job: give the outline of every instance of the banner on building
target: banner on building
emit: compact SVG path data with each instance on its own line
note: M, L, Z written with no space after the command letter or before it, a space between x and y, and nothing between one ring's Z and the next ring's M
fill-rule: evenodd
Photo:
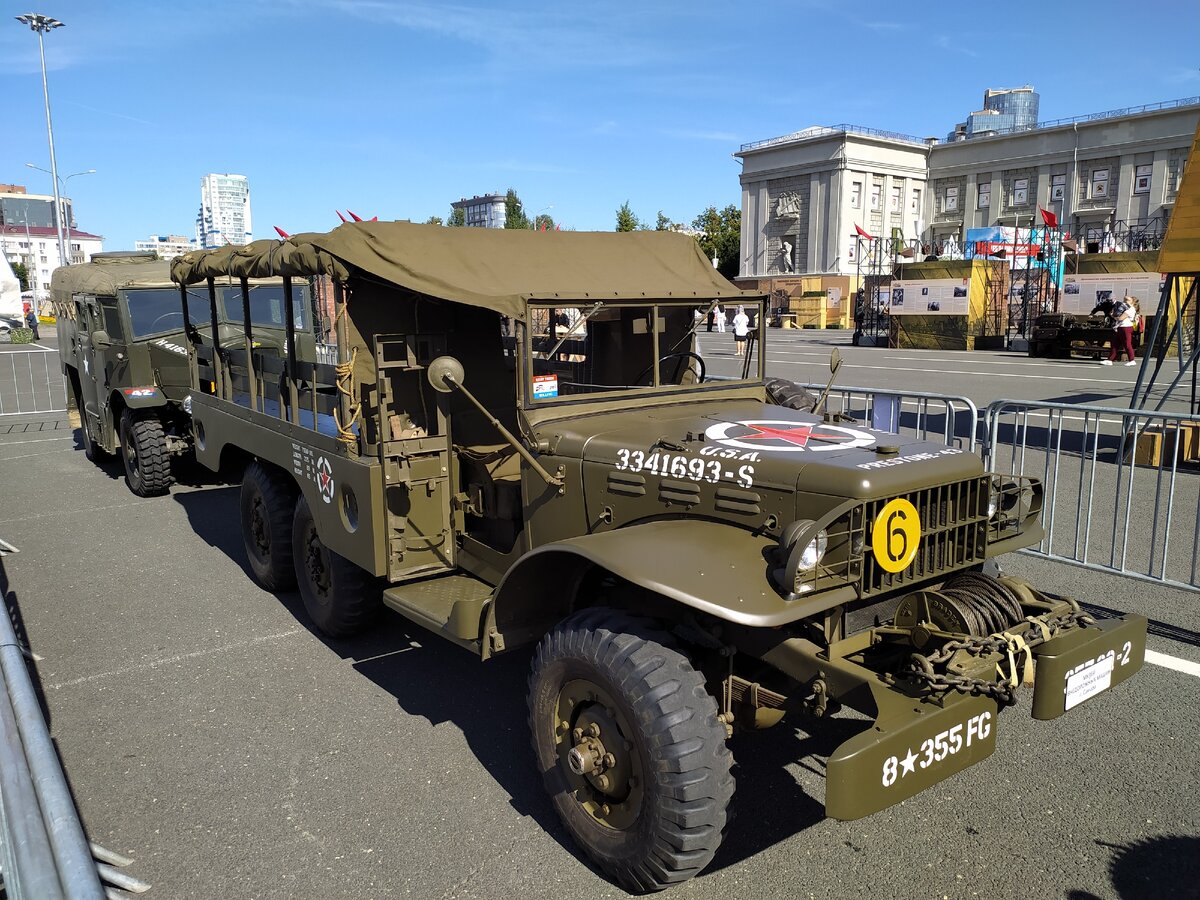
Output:
M1128 294L1137 298L1139 310L1143 315L1155 313L1165 278L1158 273L1148 272L1104 273L1073 275L1066 275L1059 306L1060 312L1087 315L1100 303L1106 300L1118 300Z
M941 315L967 316L969 312L969 279L950 278L901 281L893 281L889 309L890 315L918 315L922 316Z

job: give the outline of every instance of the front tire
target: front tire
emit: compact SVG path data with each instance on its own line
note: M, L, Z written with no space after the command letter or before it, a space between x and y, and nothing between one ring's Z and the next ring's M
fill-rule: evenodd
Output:
M292 524L298 491L292 479L281 470L254 460L247 465L243 474L240 495L240 516L243 541L251 572L256 582L270 592L291 590L296 584L292 547L293 543Z
M158 496L168 492L172 482L169 454L167 450L165 432L161 421L156 416L136 417L128 408L122 414L120 426L121 455L129 488L136 495L142 497Z
M537 762L557 812L574 839L606 874L632 893L656 891L691 878L711 861L722 839L734 786L725 727L717 718L717 705L686 656L666 645L670 638L643 621L606 608L582 610L563 621L543 639L534 657L529 688L530 725Z
M307 500L301 494L296 505L292 531L292 543L297 584L307 613L319 630L333 638L349 637L362 631L371 624L382 608L381 597L371 578L365 571L324 545L319 536Z

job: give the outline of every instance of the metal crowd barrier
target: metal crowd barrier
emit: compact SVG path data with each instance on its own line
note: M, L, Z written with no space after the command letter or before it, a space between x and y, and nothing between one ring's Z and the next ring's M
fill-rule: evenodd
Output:
M101 881L138 894L151 886L116 869L133 861L88 842L43 716L25 660L26 651L17 636L11 617L5 572L0 560L0 598L5 602L0 617L0 867L0 890L8 900L94 900L121 896L103 887ZM5 543L6 553L15 550Z
M998 400L985 409L984 459L991 472L1039 476L1043 483L1043 542L1031 551L1059 561L1186 589L1200 589L1200 545L1196 542L1200 523L1200 416L1069 404Z
M21 414L65 411L67 407L67 388L60 366L59 353L30 347L26 349L6 349L0 353L0 416Z
M949 445L961 447L973 452L977 449L979 416L976 404L966 397L925 392L893 391L861 387L835 386L827 399L826 407L830 412L846 414L878 430L911 435L923 439L940 439ZM816 383L798 385L818 395L826 386Z

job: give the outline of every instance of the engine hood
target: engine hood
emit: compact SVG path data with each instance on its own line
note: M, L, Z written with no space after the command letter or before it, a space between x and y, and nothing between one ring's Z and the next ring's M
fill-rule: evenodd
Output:
M854 422L826 422L811 413L749 401L685 405L649 410L603 414L553 423L555 454L628 471L659 475L690 478L701 469L693 460L708 462L698 480L713 484L762 484L866 499L968 478L983 473L981 461L975 454L943 444L875 430ZM717 463L721 466L720 478L715 480ZM651 464L655 452L660 458Z

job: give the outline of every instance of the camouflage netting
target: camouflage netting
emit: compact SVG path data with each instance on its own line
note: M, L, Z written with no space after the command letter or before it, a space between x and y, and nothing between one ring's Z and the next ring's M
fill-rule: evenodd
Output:
M740 291L717 273L690 236L667 232L552 232L432 226L401 222L348 222L328 233L297 234L284 241L262 240L244 246L189 253L172 261L171 276L178 283L192 284L213 276L306 276L325 274L343 282L360 275L422 295L491 309L514 319L524 319L526 300L712 299L757 296Z

